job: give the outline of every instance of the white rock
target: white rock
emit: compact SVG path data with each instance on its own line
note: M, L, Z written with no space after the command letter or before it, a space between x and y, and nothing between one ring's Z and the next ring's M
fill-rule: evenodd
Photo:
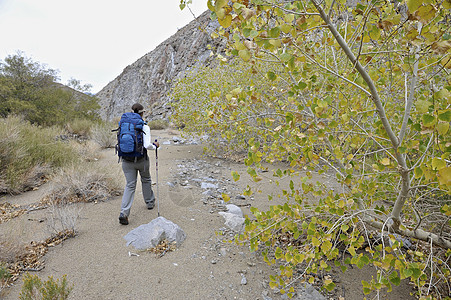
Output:
M201 184L201 188L204 189L214 189L219 187L215 184L203 182Z
M243 213L240 207L237 206L233 204L228 204L227 206L226 204L227 212L234 214L235 214L240 217L242 218L243 217Z
M245 219L235 214L227 212L219 212L220 215L224 217L225 221L225 225L235 232L242 232L244 229L244 225Z
M176 242L177 247L181 245L186 238L186 234L184 232L179 226L172 222L160 216L149 223L141 225L128 233L124 238L127 242L126 244L127 246L131 245L139 250L144 250L155 247L162 241L166 239L170 242Z

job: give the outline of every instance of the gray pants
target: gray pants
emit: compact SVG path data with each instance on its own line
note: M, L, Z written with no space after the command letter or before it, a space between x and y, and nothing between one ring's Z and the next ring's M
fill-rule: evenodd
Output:
M151 185L150 167L149 158L143 158L136 162L132 162L124 160L122 160L122 167L126 180L126 184L122 200L121 209L122 214L128 217L130 213L130 211L133 201L136 188L138 171L140 175L142 186L142 191L144 200L147 206L155 204L155 197Z

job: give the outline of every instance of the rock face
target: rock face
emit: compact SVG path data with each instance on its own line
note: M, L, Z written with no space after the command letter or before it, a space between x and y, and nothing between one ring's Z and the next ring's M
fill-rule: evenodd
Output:
M153 50L125 68L121 74L112 81L96 95L101 106L100 114L103 120L111 120L124 112L129 111L134 102L140 102L147 108L152 108L146 117L155 118L166 118L171 108L168 94L172 85L172 81L186 71L199 65L209 64L211 60L210 56L211 52L207 45L217 48L210 36L213 31L219 26L217 22L210 19L210 12L207 11L184 27Z

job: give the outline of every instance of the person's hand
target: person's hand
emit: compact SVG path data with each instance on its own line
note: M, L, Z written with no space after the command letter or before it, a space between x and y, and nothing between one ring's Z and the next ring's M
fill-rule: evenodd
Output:
M159 142L156 141L152 144L155 145L156 148L159 148L160 146Z

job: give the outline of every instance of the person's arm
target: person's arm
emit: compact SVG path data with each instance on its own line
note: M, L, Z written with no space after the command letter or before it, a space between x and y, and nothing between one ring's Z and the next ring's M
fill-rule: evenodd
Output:
M149 150L155 150L158 146L159 148L159 144L158 142L152 143L150 129L148 125L144 125L143 128L144 135L144 139L143 143L145 148Z

